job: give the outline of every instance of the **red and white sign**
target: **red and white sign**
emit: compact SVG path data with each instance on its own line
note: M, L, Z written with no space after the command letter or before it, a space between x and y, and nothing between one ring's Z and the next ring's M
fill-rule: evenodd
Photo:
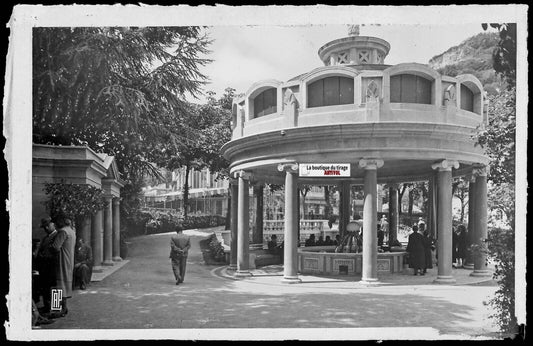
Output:
M313 163L308 164L299 164L299 176L302 177L350 177L350 164L335 163L319 164Z

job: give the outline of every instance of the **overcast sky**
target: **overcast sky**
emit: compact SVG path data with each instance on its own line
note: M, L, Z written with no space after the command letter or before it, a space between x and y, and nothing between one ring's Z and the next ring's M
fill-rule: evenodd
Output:
M204 68L203 72L210 78L210 82L204 89L214 91L219 98L227 87L233 87L237 93L245 93L254 82L267 79L276 79L283 82L323 65L317 54L319 48L329 41L348 36L348 25L269 26L212 26L207 29L210 37L214 40L210 48L212 52L208 57L215 60ZM448 25L366 25L360 27L360 35L382 38L390 43L391 49L384 63L392 65L400 63L413 62L427 64L431 58L446 51L450 47L458 45L466 39L483 31L479 22L474 24Z

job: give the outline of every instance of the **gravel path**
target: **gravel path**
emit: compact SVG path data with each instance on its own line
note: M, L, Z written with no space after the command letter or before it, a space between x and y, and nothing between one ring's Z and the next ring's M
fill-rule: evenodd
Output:
M419 281L405 284L405 280L422 278L402 275L401 282L385 284L378 287L360 287L349 278L340 279L302 276L304 283L295 285L280 284L281 277L275 274L236 280L224 276L225 269L212 265L205 265L198 242L210 234L212 230L203 231L184 231L191 235L191 247L184 284L176 286L168 257L171 233L138 237L131 240L129 263L100 282L93 282L86 291L75 290L69 304L69 314L52 324L43 326L41 330L92 329L96 330L75 333L72 337L103 338L107 335L111 338L124 338L229 339L240 338L263 339L295 338L306 339L362 339L497 338L496 330L488 316L490 312L483 304L495 291L495 285L432 285ZM150 329L185 329L181 332L163 330L159 331ZM97 330L119 329L108 334ZM134 329L131 333L122 329Z

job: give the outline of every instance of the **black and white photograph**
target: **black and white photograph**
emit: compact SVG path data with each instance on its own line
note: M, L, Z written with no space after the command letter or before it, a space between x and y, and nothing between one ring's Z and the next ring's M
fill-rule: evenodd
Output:
M5 337L10 341L87 340L244 340L256 341L312 340L524 340L526 324L527 129L528 122L527 5L391 6L229 6L109 5L14 5L7 26L9 36L5 68L3 127L9 190L5 197L9 221L9 280Z

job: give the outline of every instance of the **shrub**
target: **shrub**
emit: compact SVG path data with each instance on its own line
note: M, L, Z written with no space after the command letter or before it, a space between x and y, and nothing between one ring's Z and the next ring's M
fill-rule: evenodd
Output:
M222 245L218 240L215 234L210 235L209 247L210 251L210 255L213 260L217 262L225 262L225 258L224 249Z
M177 225L180 225L183 229L206 228L225 225L225 217L217 215L199 215L189 216L184 221L182 213L174 211L162 211L153 209L146 212L149 216L145 223L146 234L163 233L175 231Z
M44 191L50 198L44 202L49 215L54 218L60 215L64 215L69 218L77 224L81 224L84 218L89 217L105 207L105 203L102 190L89 185L60 182L61 183L45 183Z
M494 297L483 304L493 306L495 311L490 317L494 319L500 328L501 333L516 334L518 329L515 313L515 264L514 241L514 229L490 228L487 243L488 255L495 260L495 271L493 276L499 285Z

